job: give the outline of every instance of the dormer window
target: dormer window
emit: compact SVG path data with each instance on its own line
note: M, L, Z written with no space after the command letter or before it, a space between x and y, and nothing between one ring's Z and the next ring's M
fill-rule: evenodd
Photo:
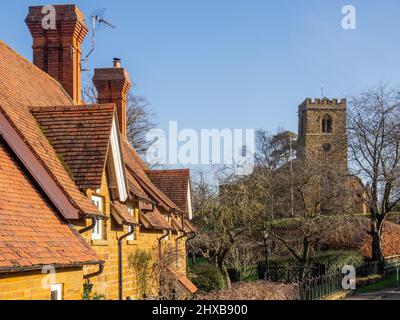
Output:
M322 132L325 134L331 134L333 132L332 127L332 122L333 124L332 117L329 115L325 115L322 120Z
M134 217L134 208L132 206L128 206L128 211L131 216ZM128 242L129 241L134 241L135 239L135 233L134 233L127 237ZM134 232L134 226L128 226L128 233L133 232Z
M103 239L104 227L104 221L102 220L97 220L94 228L92 231L92 240L101 240ZM92 200L93 204L97 207L100 212L104 212L103 199L102 197L96 196L92 196Z

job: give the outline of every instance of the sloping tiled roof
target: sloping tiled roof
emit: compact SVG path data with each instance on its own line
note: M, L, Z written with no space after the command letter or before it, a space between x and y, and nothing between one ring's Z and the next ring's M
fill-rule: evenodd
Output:
M144 227L148 229L163 230L172 230L173 228L164 217L157 208L152 208L152 206L147 204L140 203L140 222Z
M61 85L30 62L19 55L0 40L0 108L3 112L9 121L15 128L35 155L40 161L77 209L83 214L100 214L97 209L85 195L81 193L67 172L55 151L41 130L36 120L30 111L28 107L39 107L59 105L72 105L73 102Z
M184 218L184 221L182 225L182 219L179 215L173 214L171 216L171 223L174 229L178 231L182 231L182 229L187 233L197 232L195 228L187 218Z
M100 105L72 106L30 108L43 131L49 140L57 154L62 155L62 160L66 163L75 182L81 190L90 189L99 189L102 181L111 133L112 124L115 112L115 104L104 104Z
M32 268L44 265L69 266L80 265L99 262L95 253L77 233L64 222L60 218L29 177L23 170L10 151L3 142L0 142L0 193L1 197L0 206L0 272L17 271L21 268Z
M134 217L129 213L128 208L127 206L122 204L119 202L113 202L111 206L112 213L116 216L117 221L121 224L125 224L129 225L136 224Z
M129 170L126 170L126 176L127 178L129 191L133 197L139 199L143 200L147 202L152 202L152 200L148 197L143 189L130 172Z
M164 194L160 189L156 187L147 174L149 171L147 166L129 143L125 141L122 148L123 150L123 154L127 170L130 174L137 182L150 198L155 201L161 206L167 210L179 210L179 207Z
M168 268L168 270L178 282L180 284L187 290L191 293L193 294L197 292L198 290L198 288L193 283L186 275L182 274L176 270L172 269L173 268Z
M182 210L186 212L188 211L188 196L190 177L190 169L184 169L182 170L153 170L149 171L149 176L152 182L161 190Z

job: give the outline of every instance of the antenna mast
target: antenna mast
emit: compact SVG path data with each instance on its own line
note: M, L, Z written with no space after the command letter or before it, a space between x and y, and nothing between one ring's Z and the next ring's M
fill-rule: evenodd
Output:
M104 19L104 15L105 9L101 9L103 10L98 10L94 12L91 16L92 41L92 45L91 49L88 53L82 60L84 66L81 71L87 72L85 71L90 71L87 67L88 59L94 51L95 49L95 34L96 26L103 24L107 26L112 29L116 29L116 26Z

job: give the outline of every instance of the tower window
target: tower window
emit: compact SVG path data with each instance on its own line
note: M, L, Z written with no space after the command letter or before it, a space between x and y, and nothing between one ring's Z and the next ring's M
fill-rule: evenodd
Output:
M322 120L322 132L328 134L332 133L332 117L329 115L325 115Z

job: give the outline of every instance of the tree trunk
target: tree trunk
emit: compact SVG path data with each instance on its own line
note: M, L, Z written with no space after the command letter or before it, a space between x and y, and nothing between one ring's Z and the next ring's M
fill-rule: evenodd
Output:
M380 218L376 213L372 214L372 218L370 236L371 234L372 240L372 261L377 262L379 262L379 269L381 274L385 273L384 272L384 259L382 243L382 233L383 229L384 219Z
M310 244L308 238L305 236L304 235L303 242L303 251L302 258L300 262L301 263L301 267L299 276L299 280L302 281L305 277L305 270L308 265L309 261L310 249Z
M230 288L232 287L228 271L227 270L225 264L226 257L228 256L230 249L224 249L220 255L218 257L217 261L217 265L223 275L224 275L226 282L227 287Z
M220 265L220 269L225 278L226 284L228 289L229 287L229 290L232 286L228 271L227 270L225 266L225 265L224 263L221 267Z

